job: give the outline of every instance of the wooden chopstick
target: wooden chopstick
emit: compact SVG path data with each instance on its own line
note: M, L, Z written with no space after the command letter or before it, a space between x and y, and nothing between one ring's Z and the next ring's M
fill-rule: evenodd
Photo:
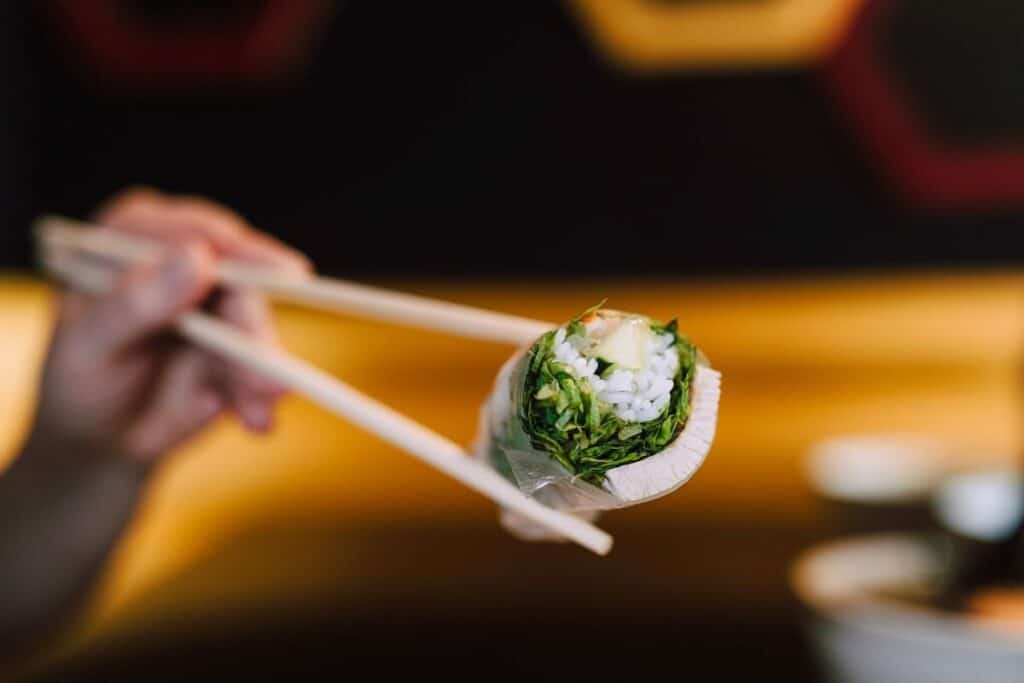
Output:
M218 267L218 278L223 284L260 290L274 298L302 305L408 326L448 333L463 337L521 345L531 343L556 325L544 322L424 297L323 277L304 277L233 260L223 260ZM158 255L163 248L159 242L140 237L107 231L97 232L88 224L57 216L43 216L35 222L36 239L46 245L74 249L121 263L133 262Z
M180 317L176 324L177 331L188 340L265 376L301 394L330 411L427 463L505 508L516 512L599 555L607 555L614 541L610 535L593 525L575 516L549 508L522 493L518 488L489 467L468 457L462 447L311 365L282 351L266 347L253 341L235 328L211 316L196 312L188 312ZM113 281L113 273L102 267L87 263L70 255L49 250L43 253L43 263L50 272L75 288L94 293L107 292Z

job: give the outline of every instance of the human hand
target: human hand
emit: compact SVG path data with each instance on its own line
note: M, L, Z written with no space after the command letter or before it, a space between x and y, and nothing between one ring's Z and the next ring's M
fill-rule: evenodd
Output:
M116 197L97 214L100 229L133 233L166 242L169 250L161 261L133 267L120 274L112 291L99 297L70 292L62 296L58 321L44 370L38 414L28 449L62 453L85 450L122 455L136 461L151 462L188 438L225 410L233 410L251 431L265 431L271 427L274 405L283 391L270 381L187 344L172 333L173 321L182 313L201 305L266 344L277 344L267 305L260 295L252 292L215 289L215 264L220 257L258 262L300 273L310 272L307 259L247 225L244 220L229 210L203 199L167 196L151 190L133 190Z

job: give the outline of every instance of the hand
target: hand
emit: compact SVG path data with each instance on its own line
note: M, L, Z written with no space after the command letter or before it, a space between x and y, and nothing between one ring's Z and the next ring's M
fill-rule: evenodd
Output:
M233 410L250 430L261 432L270 428L275 404L282 392L279 386L189 345L174 335L170 326L181 313L202 304L267 345L277 343L266 302L256 293L214 289L215 263L221 257L247 260L308 274L310 266L302 256L252 228L233 212L202 199L166 196L151 190L133 190L118 196L98 213L97 220L104 230L125 231L165 241L169 250L161 262L132 268L121 274L113 291L97 298L71 292L62 297L58 322L44 370L38 415L27 451L116 453L135 461L151 462L189 438L225 410Z

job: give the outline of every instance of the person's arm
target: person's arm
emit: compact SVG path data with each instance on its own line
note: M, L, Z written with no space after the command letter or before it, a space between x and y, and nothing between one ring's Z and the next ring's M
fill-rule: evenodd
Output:
M61 298L59 316L43 372L39 405L32 431L21 453L0 477L0 652L10 654L58 621L78 602L131 516L151 471L161 458L227 410L236 413L249 428L260 433L269 428L275 402L281 393L278 387L186 344L169 330L179 313L204 304L266 343L275 343L266 304L255 294L214 290L216 256L223 254L273 263L281 267L306 269L303 259L251 229L232 213L197 199L174 199L148 191L130 193L116 200L98 219L110 229L142 232L174 244L162 262L133 268L121 275L113 291L97 298L69 292Z
M0 652L12 654L44 633L47 628L79 601L132 514L146 479L146 467L111 454L91 453L87 459L79 461L76 454L69 454L64 463L53 465L53 454L27 449L0 479L0 605Z

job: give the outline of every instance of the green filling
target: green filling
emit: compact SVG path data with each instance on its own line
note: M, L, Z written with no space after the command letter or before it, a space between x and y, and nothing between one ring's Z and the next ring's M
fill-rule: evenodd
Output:
M651 331L658 335L669 333L673 335L680 360L669 402L658 418L644 423L627 423L617 416L593 394L587 381L579 380L569 366L557 360L554 355L555 329L547 333L530 349L522 401L518 407L522 424L534 447L545 451L571 473L592 484L600 485L610 469L646 458L661 451L682 431L689 413L691 384L696 363L696 349L689 340L678 333L676 320L665 325L651 320ZM570 322L567 330L569 335L583 332L582 319L601 306L604 302L582 313ZM601 375L612 371L614 366L599 368Z

